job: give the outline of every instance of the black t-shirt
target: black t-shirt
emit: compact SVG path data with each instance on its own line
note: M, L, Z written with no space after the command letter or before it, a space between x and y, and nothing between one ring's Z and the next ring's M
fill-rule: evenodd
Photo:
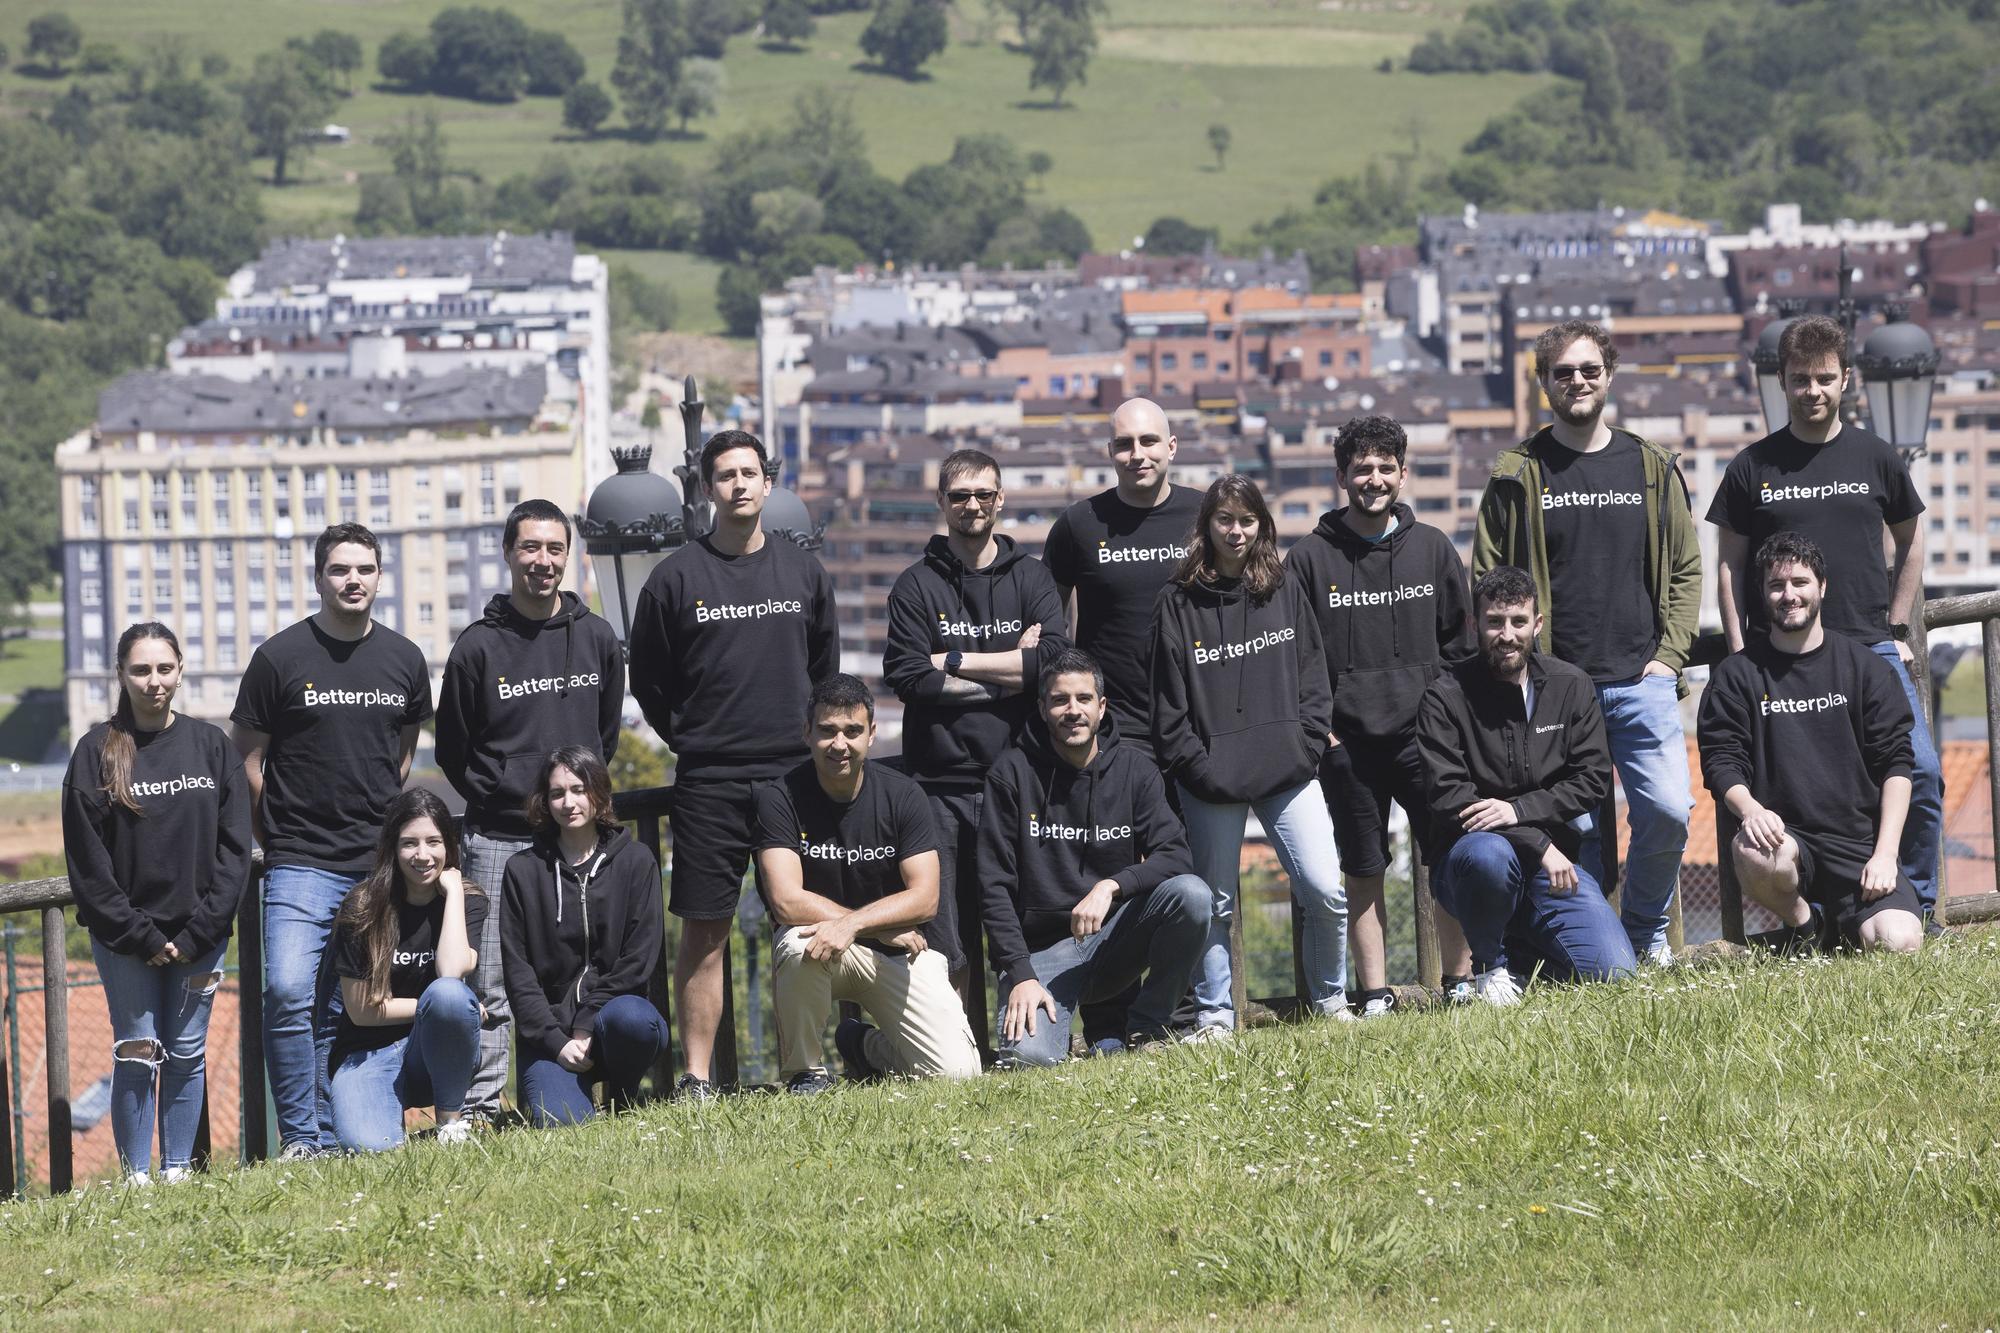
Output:
M437 942L441 930L446 899L442 892L422 906L397 904L397 941L390 969L390 999L418 999L437 976L435 963ZM412 1023L373 1026L356 1024L342 1006L329 1065L335 1069L347 1053L380 1049L410 1034ZM371 968L363 939L343 926L336 926L332 944L336 976L365 981ZM475 948L488 913L488 900L482 893L469 891L465 895L465 918L468 942Z
M328 637L310 618L285 629L257 648L241 682L231 721L270 736L263 763L263 829L267 864L307 866L358 876L369 868L386 807L401 789L401 731L432 716L429 673L423 653L409 640L377 623L363 639L348 641Z
M938 847L929 801L915 781L880 764L867 764L860 791L851 803L839 803L825 793L810 761L757 788L754 850L784 847L801 855L804 889L853 910L903 890L900 862ZM884 953L900 953L871 939L864 942ZM926 928L933 947L943 947Z
M1600 684L1639 676L1659 644L1654 602L1646 587L1646 526L1644 466L1639 444L1616 432L1602 451L1579 453L1545 437L1535 446L1543 477L1541 508L1550 578L1551 632L1554 655L1578 667Z
M1707 513L1707 520L1748 539L1751 558L1766 539L1779 531L1797 531L1821 547L1828 579L1821 614L1825 628L1871 645L1889 641L1890 580L1883 545L1884 527L1914 519L1926 508L1897 449L1869 431L1848 424L1822 446L1799 440L1787 426L1741 451L1730 464ZM1762 592L1750 574L1746 615L1753 632L1764 624Z
M1042 557L1058 584L1075 590L1078 626L1077 645L1097 659L1105 673L1107 701L1128 744L1150 736L1150 676L1148 658L1152 615L1157 595L1179 566L1199 515L1202 492L1186 486L1172 486L1165 502L1150 509L1137 509L1120 501L1114 488L1073 505L1051 526Z

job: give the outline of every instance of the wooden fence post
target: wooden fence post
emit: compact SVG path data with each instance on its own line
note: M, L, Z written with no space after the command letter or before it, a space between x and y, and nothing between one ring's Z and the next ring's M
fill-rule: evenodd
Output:
M47 1092L50 1184L51 1193L67 1193L73 1186L72 1108L71 1104L66 935L63 907L52 906L42 909L44 979L45 1057Z

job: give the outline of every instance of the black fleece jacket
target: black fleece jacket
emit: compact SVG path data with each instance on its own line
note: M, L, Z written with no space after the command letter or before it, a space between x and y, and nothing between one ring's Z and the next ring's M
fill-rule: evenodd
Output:
M578 1028L588 1029L604 1006L621 995L644 995L662 954L663 926L661 868L650 851L621 827L601 835L597 851L580 866L569 866L551 836L538 837L533 846L510 857L503 876L500 925L504 981L520 1047L554 1058Z
M1346 509L1326 513L1311 534L1294 546L1285 559L1286 574L1303 588L1320 628L1332 697L1332 729L1342 743L1383 742L1400 747L1414 738L1418 706L1425 689L1445 665L1466 659L1476 650L1464 567L1452 542L1441 530L1418 521L1409 506L1399 503L1392 509L1396 525L1381 541L1369 541L1346 524Z
M164 731L136 734L131 788L142 814L112 801L103 789L102 748L110 723L93 726L76 748L63 784L62 821L66 866L80 924L116 953L150 959L171 943L192 960L228 940L249 874L252 839L248 789L240 757L225 734L209 723L178 714Z
M1067 644L1067 617L1048 567L1026 555L1009 536L997 536L998 555L985 569L968 569L952 551L945 535L930 540L923 558L900 575L889 596L884 678L905 705L902 741L906 772L924 782L976 788L999 755L1019 735L1027 716L1041 660ZM1041 626L1040 644L1023 652L1024 692L1001 698L954 701L941 698L950 676L930 663L938 652L1002 652L1017 648L1022 635L1033 625Z
M493 596L480 620L467 627L455 641L444 674L436 722L437 765L466 803L466 824L482 832L524 837L531 831L524 811L548 752L564 745L584 745L609 762L616 752L625 685L623 655L615 633L604 619L591 613L575 593L561 592L557 614L539 622L519 615L506 594Z
M1068 935L1071 911L1101 879L1116 881L1118 901L1139 897L1176 875L1192 873L1192 859L1182 825L1168 806L1160 773L1150 757L1118 743L1113 716L1107 711L1095 758L1080 771L1057 754L1038 718L1026 728L1020 745L1003 753L985 785L975 858L991 957L1004 996L1018 982L1036 977L1029 955Z
M1255 605L1238 580L1164 588L1155 607L1151 655L1154 692L1151 730L1159 767L1201 800L1218 804L1253 801L1311 779L1327 748L1332 706L1318 624L1300 586L1291 579L1281 579L1277 590L1263 605Z
M1527 670L1535 695L1533 714L1529 717L1522 688L1496 679L1482 656L1455 665L1429 684L1419 707L1417 740L1430 796L1431 840L1425 859L1436 866L1462 834L1458 816L1465 807L1485 797L1511 802L1519 822L1499 831L1532 863L1552 841L1566 856L1575 857L1582 837L1569 821L1586 812L1595 812L1611 787L1611 761L1594 685L1582 671L1548 655L1530 652Z

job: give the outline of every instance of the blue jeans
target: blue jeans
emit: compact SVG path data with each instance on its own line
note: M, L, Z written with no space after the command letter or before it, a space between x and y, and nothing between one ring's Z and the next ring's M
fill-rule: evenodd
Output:
M1669 906L1676 888L1693 805L1689 768L1674 677L1642 676L1633 681L1599 685L1595 689L1605 722L1608 747L1625 795L1631 833L1625 865L1620 917L1636 956L1666 945ZM1577 860L1601 885L1605 880L1600 831L1593 811Z
M1346 1005L1347 905L1333 825L1316 778L1247 804L1211 805L1181 787L1182 812L1197 874L1214 892L1214 908L1207 941L1193 984L1199 1024L1234 1027L1229 932L1237 895L1241 849L1248 811L1255 810L1291 883L1294 909L1301 914L1303 963L1310 1008L1324 1015Z
M489 909L479 938L470 941L477 953L477 964L470 980L486 1012L482 1033L480 1063L466 1098L466 1112L491 1119L499 1114L506 1081L511 1031L511 1012L504 981L500 930L502 882L507 861L517 853L532 846L532 840L489 835L467 829L462 836L462 872L487 895Z
M380 1152L403 1143L405 1109L431 1106L440 1114L460 1111L478 1061L481 1024L479 1003L471 987L459 979L439 978L431 983L420 998L410 1033L383 1047L346 1053L331 1078L331 1113L339 1146L353 1152Z
M1586 865L1577 860L1578 888L1561 896L1552 891L1547 873L1540 864L1524 865L1514 845L1497 832L1476 832L1461 837L1445 856L1434 880L1438 901L1459 921L1480 971L1502 965L1522 979L1540 967L1544 976L1557 980L1606 980L1631 976L1636 968L1635 954L1626 932Z
M1871 647L1895 669L1914 717L1911 739L1913 757L1911 801L1903 832L1900 854L1901 870L1912 882L1924 917L1932 915L1936 905L1939 846L1943 813L1943 790L1941 761L1926 715L1919 704L1913 679L1891 639Z
M115 1144L127 1172L149 1172L156 1110L156 1079L161 1168L189 1167L204 1097L206 1038L215 990L220 981L224 945L201 959L153 967L142 958L113 951L92 938L92 951L104 990L114 1045L111 1112ZM152 1049L144 1056L123 1054L120 1048L127 1042L148 1043Z
M640 1080L668 1043L667 1025L653 1004L639 994L615 997L599 1012L593 1024L590 1054L594 1064L587 1073L574 1073L543 1052L518 1051L521 1100L536 1127L589 1120L596 1112L588 1090L593 1083L605 1081L610 1102L617 1109L636 1103Z
M1032 967L1055 1003L1057 1018L1037 1010L1034 1032L1015 1044L1002 1043L1002 1053L1025 1065L1052 1066L1067 1060L1073 1017L1082 1004L1114 997L1145 975L1127 1014L1128 1030L1150 1036L1163 1035L1201 953L1212 912L1212 894L1207 884L1193 874L1171 878L1138 899L1118 905L1099 932L1082 940L1064 938L1031 955Z
M266 1061L282 1146L301 1144L330 1151L338 1147L328 1098L327 1065L340 1000L327 949L335 916L348 891L362 877L304 866L275 866L263 878L264 1020Z

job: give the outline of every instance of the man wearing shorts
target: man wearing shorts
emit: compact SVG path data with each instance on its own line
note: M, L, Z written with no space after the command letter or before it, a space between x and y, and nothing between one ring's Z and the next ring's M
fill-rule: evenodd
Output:
M1824 628L1820 614L1827 587L1824 558L1816 544L1793 531L1769 537L1757 551L1752 571L1769 628L1716 668L1702 700L1698 733L1705 783L1742 826L1729 847L1741 889L1784 923L1783 947L1844 944L1900 952L1915 952L1924 938L1915 888L1899 866L1899 849L1912 791L1912 714L1894 669L1868 645Z

